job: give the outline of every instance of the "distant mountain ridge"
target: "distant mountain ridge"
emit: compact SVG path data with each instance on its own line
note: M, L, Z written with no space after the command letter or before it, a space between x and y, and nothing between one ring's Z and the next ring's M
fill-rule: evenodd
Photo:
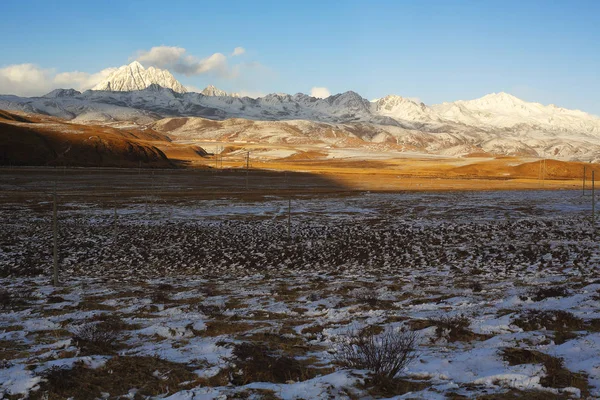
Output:
M103 84L82 93L72 89L57 89L41 97L26 98L0 94L0 109L13 110L50 115L83 123L125 121L141 124L150 124L163 118L194 117L216 120L235 118L258 121L304 121L308 124L328 124L328 135L335 135L338 128L346 135L369 141L397 141L407 137L402 131L410 134L410 146L440 154L457 155L473 153L482 150L490 154L524 154L532 156L549 155L560 159L600 160L600 118L581 111L524 101L506 93L493 93L474 100L450 102L431 106L396 95L389 95L373 101L366 100L357 93L350 91L323 98L317 98L304 94L271 94L257 98L244 97L209 86L200 93L189 92L167 71L150 68L144 69L139 63L135 62L117 69ZM272 133L274 141L283 125L265 125ZM323 139L315 136L315 142Z

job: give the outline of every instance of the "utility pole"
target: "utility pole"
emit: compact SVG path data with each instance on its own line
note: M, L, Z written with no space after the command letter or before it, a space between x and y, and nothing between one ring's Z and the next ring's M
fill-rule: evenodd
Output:
M53 228L52 226L53 232L53 282L54 286L58 286L59 282L58 275L58 237L57 214L57 195L56 182L54 182L53 199Z

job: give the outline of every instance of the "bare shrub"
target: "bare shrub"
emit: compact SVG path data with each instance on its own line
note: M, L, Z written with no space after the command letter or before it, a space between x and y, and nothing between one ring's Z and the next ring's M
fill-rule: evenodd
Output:
M118 334L118 332L113 324L104 322L98 323L87 323L77 328L74 333L73 340L80 349L83 355L104 354L113 354L117 348L116 341Z
M376 306L380 300L377 292L374 290L366 288L360 288L353 291L353 295L358 302L372 306Z
M416 357L416 348L418 336L414 331L401 331L388 328L383 333L375 334L373 330L363 330L359 332L351 332L340 345L335 356L335 361L342 366L354 369L365 369L370 371L376 379L392 379Z

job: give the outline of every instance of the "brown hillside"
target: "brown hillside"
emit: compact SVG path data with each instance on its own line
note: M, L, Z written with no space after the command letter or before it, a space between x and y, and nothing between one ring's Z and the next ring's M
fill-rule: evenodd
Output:
M165 154L154 145L171 141L168 137L149 129L143 130L136 129L122 130L108 127L71 124L55 118L33 117L4 111L0 111L0 165L7 165L114 166L129 167L136 166L169 167L173 166Z

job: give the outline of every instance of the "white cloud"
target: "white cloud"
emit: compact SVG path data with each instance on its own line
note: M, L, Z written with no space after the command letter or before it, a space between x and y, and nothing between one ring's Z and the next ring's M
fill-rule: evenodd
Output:
M244 54L246 50L242 47L236 47L232 53L231 55L234 56L238 56Z
M186 49L179 47L161 46L151 47L150 51L140 50L137 55L136 60L142 63L155 66L161 68L167 68L172 65L177 63L186 53Z
M189 92L200 93L203 89L200 88L196 86L192 85L185 85L185 89Z
M57 73L55 69L45 69L33 64L16 64L0 68L0 93L5 94L13 94L21 96L36 96L45 94L54 89L61 88L73 88L81 91L89 89L107 77L116 68L108 68L93 74L77 71Z
M310 92L311 97L321 98L325 98L330 96L331 94L328 88L324 87L313 87Z
M227 57L221 53L215 53L205 58L201 59L188 54L186 48L166 46L156 46L147 51L143 50L139 51L134 58L146 66L153 66L190 76L211 73L221 77L230 77L232 73L227 63Z
M245 53L245 49L241 47L236 47L229 57L221 53L216 53L204 58L199 58L189 54L185 48L169 46L157 46L147 50L142 50L136 53L130 60L136 59L147 66L153 66L188 76L207 75L215 78L236 82L236 87L247 87L247 81L256 84L264 74L272 77L273 73L265 73L265 68L259 62L249 62L239 63L229 66L228 61L231 57L238 56ZM45 94L56 88L72 88L82 91L89 89L106 79L117 68L107 68L95 73L90 73L77 71L61 72L51 68L43 68L34 64L27 63L4 66L0 68L0 94L13 94L21 96L36 96Z
M112 73L118 69L116 68L106 68L99 72L91 74L89 73L76 71L59 73L54 78L54 83L61 88L75 88L79 90L86 90L93 87L107 78Z

